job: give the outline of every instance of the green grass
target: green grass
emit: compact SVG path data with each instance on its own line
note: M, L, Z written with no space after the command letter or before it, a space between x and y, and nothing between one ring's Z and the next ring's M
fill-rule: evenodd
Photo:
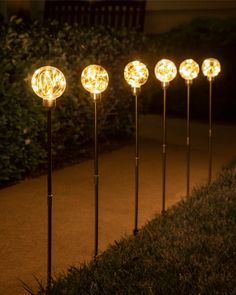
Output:
M209 186L201 187L195 190L189 198L180 202L167 211L163 217L159 215L140 230L139 234L116 242L95 261L80 267L73 267L68 270L67 274L57 278L54 282L51 294L64 294L69 295L82 294L132 294L179 295L183 294L190 295L216 294L223 295L236 294L236 286L235 282L236 268L236 170L235 163L222 170L217 180ZM37 294L46 294L41 286Z

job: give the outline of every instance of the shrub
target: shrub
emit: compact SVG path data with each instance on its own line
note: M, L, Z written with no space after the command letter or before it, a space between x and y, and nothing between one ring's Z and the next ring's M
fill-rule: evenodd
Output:
M234 70L236 66L235 57L234 59L236 44L236 18L222 19L200 18L194 20L190 23L176 28L166 33L150 36L149 44L152 43L150 54L149 66L154 68L156 62L163 58L168 58L174 61L178 69L181 62L185 59L192 58L201 65L204 59L208 57L216 57L220 62L223 69L213 84L213 119L222 120L234 120L236 116L236 105L234 85ZM208 117L208 82L200 71L198 78L193 83L191 93L191 117L205 119ZM183 79L178 75L176 79L171 83L168 92L167 110L169 115L186 117L186 88ZM149 82L149 87L144 90L144 96L148 98L145 107L148 112L153 112L162 113L162 92L161 88L156 80L152 75Z
M41 169L45 166L46 154L46 115L41 102L31 90L30 82L31 76L38 67L46 65L56 66L65 74L67 81L67 88L63 96L58 100L56 108L53 112L53 149L54 161L57 165L78 160L87 152L93 136L93 103L80 83L80 75L85 66L93 63L100 64L106 68L110 76L109 88L104 94L102 99L99 103L98 111L100 142L108 141L115 137L120 137L124 138L130 136L132 131L132 98L123 81L123 68L128 61L130 56L137 50L142 50L142 37L137 38L136 33L123 30L118 32L111 29L99 28L84 29L77 26L72 27L67 24L59 25L56 21L42 25L37 22L25 24L20 18L12 17L8 24L1 23L0 43L1 47L0 51L1 65L0 71L1 79L0 124L1 128L0 135L0 186L20 179Z
M200 65L204 58L211 56L218 58L222 66L222 71L213 86L213 119L235 119L236 101L234 97L234 72L235 64L234 53L236 45L236 19L223 20L215 19L199 19L166 33L147 37L139 33L123 30L118 32L107 28L93 28L85 29L76 25L72 28L69 24L59 25L56 21L42 25L38 22L30 23L24 23L21 18L13 17L6 25L0 19L0 53L1 63L0 74L1 78L0 93L1 98L0 103L0 186L16 181L44 169L46 160L46 117L40 101L32 91L30 85L30 79L35 69L46 64L58 67L65 74L67 81L67 88L63 96L57 101L57 107L53 113L53 148L54 162L58 166L77 161L87 155L93 132L93 103L82 87L80 81L80 75L84 67L92 63L100 64L107 69L110 79L109 87L99 104L99 130L100 142L105 142L117 138L130 136L132 132L133 102L127 84L123 78L123 71L126 64L131 60L140 59L147 64L150 71L149 81L142 89L142 111L147 112L162 113L162 89L152 73L156 62L162 58L171 58L178 66L183 59L193 57ZM206 119L208 115L208 82L200 73L198 80L194 81L191 92L191 118L197 118ZM186 88L182 78L178 76L171 84L168 90L167 107L167 115L186 117Z

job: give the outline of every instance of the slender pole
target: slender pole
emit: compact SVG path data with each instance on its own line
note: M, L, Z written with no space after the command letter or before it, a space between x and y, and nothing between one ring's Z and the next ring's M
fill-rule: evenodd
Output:
M212 79L209 79L209 140L208 144L209 154L209 167L208 184L212 183L211 182L212 176Z
M98 195L99 193L98 189L99 183L98 164L98 135L97 116L97 97L98 96L94 95L94 175L95 195L95 243L94 254L94 258L96 258L98 254L98 231L99 227L98 223L99 219L99 209L98 211L99 203L99 199Z
M190 118L190 83L191 85L190 81L187 81L187 116L186 127L187 131L186 142L186 151L187 169L187 181L186 196L189 197L189 190L190 184L189 186L190 180Z
M52 142L51 121L51 109L48 109L47 114L47 138L48 158L48 180L47 178L48 184L48 251L47 280L47 289L50 290L51 288L51 282L52 278L51 276L52 256L52 196L53 198L52 191Z
M135 213L134 228L133 232L135 236L138 232L138 214L139 194L139 119L138 100L138 96L137 91L134 91L135 101Z
M163 84L163 120L162 124L163 130L163 137L162 154L162 214L166 213L165 212L166 194L166 85Z

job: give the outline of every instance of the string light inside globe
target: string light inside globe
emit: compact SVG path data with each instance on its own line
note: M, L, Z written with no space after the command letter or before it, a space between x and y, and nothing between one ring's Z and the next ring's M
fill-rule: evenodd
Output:
M186 59L181 63L179 68L179 72L182 78L188 81L191 81L197 77L199 73L199 65L192 59Z
M124 77L127 82L131 87L135 88L139 88L144 84L145 84L148 78L149 74L149 72L145 64L142 63L138 61L133 61L129 63L128 63L125 68L124 71Z
M168 83L173 80L176 76L177 74L177 70L175 64L171 61L167 59L162 59L156 64L154 72L157 79L163 83Z
M92 94L99 94L106 90L109 81L109 77L107 72L104 68L99 65L88 65L83 71L81 77L81 82L83 86L86 90Z
M33 75L31 80L31 84L32 88L36 94L44 100L50 101L54 101L64 93L66 86L66 80L64 74L58 69L54 67L50 66L45 66L36 70Z
M208 58L204 60L202 64L202 71L204 75L205 76L209 79L211 79L217 76L221 70L221 66L219 61L217 59L213 58Z

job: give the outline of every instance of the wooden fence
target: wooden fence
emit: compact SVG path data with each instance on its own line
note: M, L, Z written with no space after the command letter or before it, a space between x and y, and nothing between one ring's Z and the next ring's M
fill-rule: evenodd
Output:
M146 0L135 0L121 1L111 0L89 1L73 0L75 1L67 0L46 0L45 3L44 16L44 20L55 19L61 22L67 22L70 24L77 23L84 26L96 26L100 25L107 26L119 29L124 27L126 28L138 30L143 30L144 25L144 21Z

